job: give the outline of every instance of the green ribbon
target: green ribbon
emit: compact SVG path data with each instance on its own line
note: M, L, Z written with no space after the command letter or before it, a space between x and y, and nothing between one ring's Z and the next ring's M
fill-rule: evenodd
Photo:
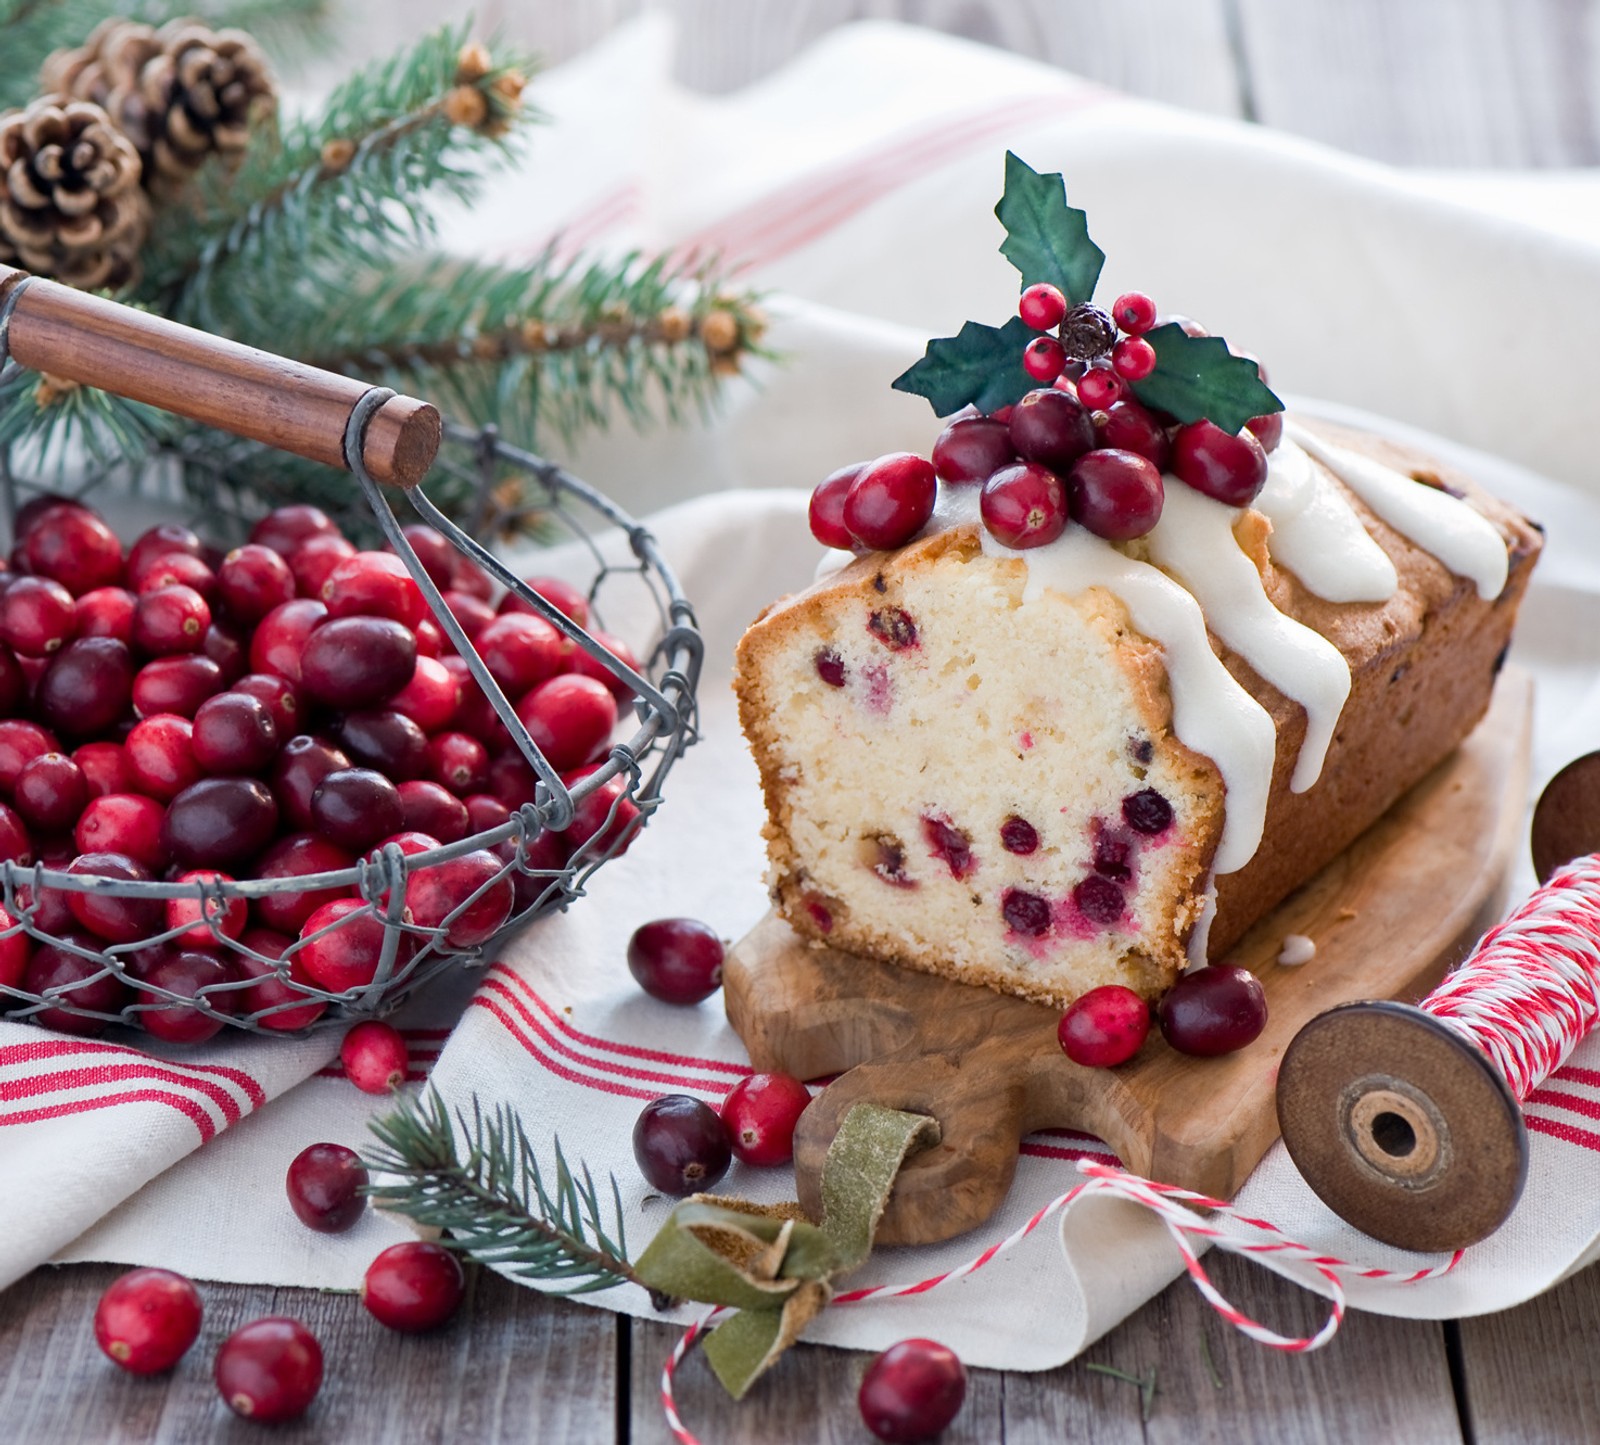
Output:
M651 1289L667 1295L730 1307L739 1311L713 1329L703 1345L708 1362L730 1396L739 1400L832 1299L832 1280L864 1263L897 1175L910 1153L938 1142L940 1129L934 1119L863 1102L851 1107L826 1154L821 1181L824 1216L820 1226L807 1221L797 1204L763 1205L699 1194L679 1203L635 1265L636 1276Z

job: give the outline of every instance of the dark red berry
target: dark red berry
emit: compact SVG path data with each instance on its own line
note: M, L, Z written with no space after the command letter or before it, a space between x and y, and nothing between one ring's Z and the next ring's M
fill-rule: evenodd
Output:
M302 692L313 700L348 711L379 706L392 697L412 679L417 657L415 635L406 625L388 618L356 616L330 619L310 633L302 655L299 681Z
M864 1423L878 1439L895 1445L928 1440L942 1432L959 1413L965 1397L967 1381L965 1368L952 1350L930 1339L908 1339L891 1346L875 1359L864 1376L858 1396L858 1406Z
M1126 540L1146 535L1158 523L1164 503L1164 486L1160 471L1145 457L1135 452L1104 448L1089 452L1075 463L1067 480L1072 519L1094 534L1109 540Z
M996 471L1016 460L1007 424L988 418L970 417L956 420L947 425L933 447L932 460L937 476L946 482L980 484Z
M480 849L414 872L408 880L405 898L413 922L424 929L443 929L444 942L451 948L469 949L486 943L503 926L510 915L514 899L513 884L500 859L488 851Z
M157 989L177 996L178 1001L168 1000L137 1010L137 1020L149 1034L169 1042L195 1044L213 1037L225 1027L225 1017L237 1013L241 991L219 987L237 980L232 968L213 953L189 949L168 956L148 971L143 980L152 993L140 995L139 1003L155 1002Z
M379 1020L365 1020L348 1031L341 1043L341 1062L347 1079L363 1092L380 1095L390 1093L404 1083L409 1065L409 1053L403 1035L391 1025ZM348 924L345 930L338 930L332 937L348 930Z
M160 899L121 897L97 891L68 890L68 905L78 923L98 938L114 943L135 942L159 931L164 909ZM125 855L107 852L88 852L78 855L65 870L75 876L97 877L134 882L151 882L151 871Z
M982 520L989 533L1008 548L1022 549L1045 545L1060 537L1068 519L1067 493L1060 478L1045 466L1031 461L1006 467L992 475L983 485L980 501Z
M122 979L97 957L86 957L63 946L43 945L34 952L24 973L23 990L30 994L53 995L54 1001L29 1016L38 1024L55 1031L80 1036L103 1034L128 1002L128 990ZM91 951L100 948L101 941L88 935L64 934L60 942Z
M276 1031L292 1031L306 1027L325 1012L327 1004L319 999L307 997L306 989L315 987L305 973L301 959L296 955L284 965L283 956L294 943L294 938L266 929L249 929L241 938L231 961L239 977L253 981L240 993L239 1013L258 1016L255 1020L261 1027Z
M86 789L85 808L89 799L132 790L132 773L128 766L125 751L120 744L108 742L96 742L82 745L71 754L85 780Z
M1131 382L1143 380L1153 372L1157 363L1157 357L1153 347L1141 337L1126 337L1117 343L1112 352L1112 367L1123 380Z
M170 585L143 592L137 599L134 618L134 642L145 654L155 656L197 652L201 649L206 631L211 622L210 608L201 594L190 586Z
M20 816L9 806L0 803L0 862L11 861L26 864L33 861L33 850L31 838Z
M1002 824L999 831L1002 845L1009 853L1024 856L1034 853L1039 845L1039 836L1033 825L1017 815L1011 815Z
M89 798L88 783L80 767L63 753L45 753L31 760L18 776L14 790L15 808L32 830L45 835L70 833L87 805Z
M1124 798L1121 807L1122 816L1129 826L1146 835L1156 835L1164 832L1174 819L1170 803L1160 792L1152 788L1139 791Z
M20 548L27 573L59 582L76 597L99 588L117 586L123 581L124 568L121 544L106 523L93 512L79 506L59 506L44 511L21 540Z
M389 1328L409 1334L439 1327L457 1311L466 1291L463 1270L454 1253L440 1245L422 1241L408 1241L383 1250L367 1269L361 1288L361 1299L370 1313Z
M924 837L929 846L932 856L943 861L953 877L959 880L971 874L977 866L972 850L970 836L945 819L925 814L921 819Z
M197 593L209 605L216 594L215 574L202 559L186 554L173 553L162 556L146 569L135 591L138 596L173 586L184 586Z
M1085 919L1097 925L1109 926L1118 922L1124 913L1125 902L1122 890L1115 882L1103 876L1093 875L1084 879L1075 886L1072 895L1074 904Z
M366 616L388 618L413 628L429 614L428 606L417 583L402 560L392 552L359 552L342 562L330 573L319 594L328 607L330 617Z
M438 792L443 796L462 803L468 817L467 834L475 835L503 825L510 820L510 809L497 797L486 794L474 794L463 800L456 800L441 787Z
M734 1155L743 1163L756 1166L775 1166L789 1163L793 1157L793 1135L801 1114L811 1101L809 1092L800 1080L784 1073L754 1073L741 1080L725 1097L720 1112Z
M300 705L293 685L286 679L273 674L252 674L243 675L228 688L228 693L246 695L259 701L266 707L276 730L276 738L283 739L296 735L300 717Z
M611 778L578 801L573 820L562 834L573 856L585 849L591 858L602 855L620 856L631 843L641 810L627 794L627 777L623 773ZM576 793L582 780L599 769L601 765L595 764L562 776L563 782Z
M74 831L74 841L80 853L111 852L126 855L154 872L167 866L168 852L162 836L167 811L153 798L133 793L113 793L91 799Z
M463 800L439 784L425 780L409 780L398 784L406 830L423 832L432 836L442 843L456 842L468 835L471 828L468 806Z
M301 661L309 636L326 618L326 608L319 600L302 597L275 608L262 619L251 638L249 665L252 672L277 674L296 684L301 680Z
M531 737L553 767L562 773L592 761L604 753L617 722L617 703L608 689L591 678L567 674L540 684L517 702L517 713Z
M111 638L88 638L71 642L54 655L37 684L34 701L37 717L71 738L89 738L109 732L129 713L135 672L133 657L126 645Z
M560 578L541 576L523 578L525 584L557 610L580 626L587 628L590 618L589 603L584 593L576 587ZM514 592L508 592L501 600L499 608L500 613L535 612L534 608Z
M494 619L496 612L486 600L474 594L455 589L443 592L443 598L449 611L470 640L474 640Z
M6 990L20 989L34 946L34 940L26 933L16 929L19 918L0 906L0 929L6 936L0 938L0 995ZM18 901L18 915L22 913L22 900ZM40 926L35 919L35 926Z
M390 700L390 707L414 720L425 734L431 734L448 727L455 717L460 703L459 685L447 667L435 657L419 656L411 681Z
M286 559L294 577L297 591L301 597L321 599L322 590L332 573L343 563L356 555L357 548L341 535L326 534L311 538L296 548Z
M353 855L324 838L304 832L278 839L261 858L255 874L261 879L285 879L340 872L355 865ZM325 903L350 896L348 884L325 887L270 892L255 899L254 906L257 917L268 928L287 934L295 934L316 909Z
M310 812L312 826L323 836L354 853L364 852L382 838L401 829L404 823L403 808L396 785L382 774L370 769L350 768L328 773L312 793Z
M125 644L131 644L136 600L134 593L124 588L112 586L95 589L78 596L75 605L76 619L75 632L78 637L111 637Z
M1265 453L1269 454L1275 450L1281 441L1284 423L1284 414L1280 411L1252 418L1246 423L1246 427L1256 438Z
M136 539L128 551L125 568L126 585L135 592L139 590L147 574L157 562L173 554L184 554L199 559L203 555L204 545L199 537L188 527L172 523L164 523L149 528Z
M137 790L163 803L169 803L201 778L203 771L194 748L194 725L187 719L173 715L159 715L139 721L129 733L124 745L126 757Z
M293 573L281 554L260 544L250 543L235 549L226 555L217 571L217 591L219 600L233 622L247 626L257 623L275 608L296 598L296 588Z
M680 1005L697 1005L721 986L725 948L715 931L705 924L689 918L667 918L646 923L633 932L626 951L630 973L646 993L665 1002Z
M214 777L202 779L180 793L170 804L162 833L163 842L176 862L191 867L231 867L251 861L271 842L277 827L278 809L270 790L256 779Z
M402 535L416 554L424 569L437 587L443 590L452 587L458 566L470 568L451 543L427 524L414 523L401 528Z
M1067 362L1066 353L1060 342L1052 336L1040 336L1029 342L1023 351L1022 366L1033 380L1043 383L1052 383L1062 374Z
M191 718L205 700L221 691L225 685L222 669L215 661L202 655L186 654L153 659L140 668L132 681L131 698L134 711L142 718L165 713Z
M1029 392L1016 404L1009 425L1009 434L1013 446L1020 457L1059 472L1065 472L1075 460L1094 446L1094 426L1087 407L1069 393L1047 387Z
M320 1233L341 1233L353 1227L366 1209L366 1197L360 1192L368 1181L368 1174L357 1154L345 1146L332 1143L316 1143L305 1148L292 1160L286 1173L285 1186L290 1206L303 1224Z
M54 734L27 719L0 719L0 790L8 794L13 791L23 769L36 758L61 750Z
M431 767L429 740L421 728L404 713L388 708L351 712L341 719L336 730L336 740L358 765L376 769L398 783L428 775Z
M323 1362L321 1347L313 1334L297 1320L269 1316L246 1325L230 1336L217 1351L213 1375L221 1396L236 1414L265 1424L299 1418L313 1402L322 1382Z
M58 650L73 634L77 620L76 607L71 593L59 583L49 579L23 576L13 581L0 598L0 640L22 657L44 657Z
M814 654L814 666L819 677L828 687L839 688L844 687L847 679L847 670L844 662L837 652L830 648L821 648Z
M868 464L857 463L837 470L828 475L813 491L808 508L809 525L814 538L825 547L848 550L855 546L855 539L844 520L844 504L851 487Z
M903 545L916 535L931 518L938 488L932 463L913 453L901 452L884 455L866 465L849 489L843 506L843 520L852 535L865 547L888 550Z
M1166 431L1143 404L1131 398L1125 398L1094 414L1098 447L1135 452L1150 461L1159 472L1166 470L1171 457L1171 441Z
M1186 1054L1209 1057L1237 1051L1255 1040L1265 1027L1268 1015L1265 995L1259 980L1246 969L1217 963L1183 975L1161 999L1157 1008L1161 1031L1172 1047Z
M1029 286L1022 291L1018 305L1018 315L1033 330L1044 332L1052 331L1060 325L1066 313L1067 303L1065 296L1058 288L1047 283L1040 282Z
M308 978L322 988L337 994L372 983L380 963L386 926L372 914L370 906L358 899L341 899L319 906L310 916L300 931L301 944L296 955ZM397 954L397 968L403 957ZM315 938L325 928L330 930Z
M320 509L310 505L295 504L275 509L256 523L250 534L250 541L268 547L286 557L313 537L337 532L336 525L328 515Z
M732 1152L727 1129L715 1111L691 1095L667 1095L648 1104L637 1118L632 1135L634 1157L647 1181L660 1192L677 1197L710 1190L724 1177L731 1162Z
M1119 296L1113 304L1111 315L1121 330L1131 336L1141 336L1155 326L1157 313L1153 300L1146 293L1130 292Z
M1081 404L1093 410L1102 410L1110 407L1123 396L1125 388L1121 378L1108 366L1095 366L1090 368L1077 380L1076 388Z
M281 749L270 774L270 784L286 821L296 829L310 829L313 823L311 804L316 789L329 774L351 768L351 761L347 754L323 740L302 734L291 738Z
M1204 494L1229 506L1240 507L1250 505L1265 484L1267 475L1266 454L1257 438L1248 430L1230 435L1209 421L1202 420L1181 427L1174 437L1172 470L1182 480Z
M1006 889L1002 894L1001 911L1008 928L1024 936L1039 937L1047 933L1051 925L1051 910L1048 901L1034 893L1018 889Z
M1091 1067L1113 1067L1127 1061L1139 1051L1150 1029L1150 1008L1143 998L1122 985L1106 985L1091 990L1080 997L1067 1009L1058 1025L1058 1041L1065 1054L1076 1063Z
M115 1363L128 1372L141 1375L159 1373L171 1369L197 1339L202 1319L202 1302L196 1287L186 1277L164 1269L140 1268L119 1276L101 1295L94 1316L94 1334L99 1347Z

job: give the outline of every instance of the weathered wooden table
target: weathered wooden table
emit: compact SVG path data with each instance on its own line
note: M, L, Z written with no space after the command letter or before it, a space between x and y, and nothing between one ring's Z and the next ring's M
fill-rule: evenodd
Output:
M1028 52L1137 94L1263 122L1401 165L1588 166L1600 161L1596 0L1117 0L657 0L682 19L691 38L679 66L682 79L707 89L728 89L772 67L831 24L864 15L915 20ZM89 1326L96 1300L116 1268L42 1269L0 1297L0 1440L22 1442L183 1442L258 1438L220 1403L205 1366L217 1342L240 1323L268 1312L299 1315L323 1340L331 1366L323 1394L306 1420L274 1431L275 1441L668 1441L656 1384L675 1331L540 1297L481 1274L455 1326L428 1338L388 1334L349 1295L209 1285L206 1329L190 1360L169 1380L124 1377L97 1353ZM1353 1314L1330 1348L1290 1358L1237 1337L1182 1279L1075 1363L1041 1375L974 1371L966 1409L944 1439L953 1442L1339 1442L1574 1442L1600 1439L1600 1380L1590 1342L1600 1338L1600 1272L1588 1271L1522 1308L1484 1319L1428 1324ZM867 1357L802 1345L741 1406L730 1406L697 1358L680 1374L679 1403L689 1423L709 1442L865 1441L853 1399ZM649 0L593 0L556 7L492 0L475 8L557 59L653 3ZM1320 1321L1322 1305L1246 1262L1212 1256L1213 1277L1243 1309L1281 1330L1307 1333ZM459 5L420 0L382 0L388 40L399 18L430 21Z

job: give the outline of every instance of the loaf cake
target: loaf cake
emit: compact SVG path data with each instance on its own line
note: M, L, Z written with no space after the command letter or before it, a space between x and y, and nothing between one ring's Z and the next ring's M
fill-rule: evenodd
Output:
M1541 539L1538 529L1446 467L1373 436L1291 425L1255 507L1236 510L1169 482L1164 518L1145 539L1113 544L1074 528L1048 547L1008 553L947 493L933 522L909 546L862 555L758 619L738 646L736 684L742 724L761 770L773 900L797 932L832 946L1061 1006L1094 986L1118 982L1155 998L1193 958L1219 957L1251 923L1343 849L1462 740L1484 712ZM1390 503L1388 523L1345 480L1360 468L1432 505L1431 519L1410 518ZM1258 643L1270 632L1263 608L1303 625L1324 647L1291 636L1276 659ZM1450 508L1479 527L1476 558L1439 539ZM1233 567L1212 567L1217 552L1233 549ZM1257 584L1237 592L1241 569Z

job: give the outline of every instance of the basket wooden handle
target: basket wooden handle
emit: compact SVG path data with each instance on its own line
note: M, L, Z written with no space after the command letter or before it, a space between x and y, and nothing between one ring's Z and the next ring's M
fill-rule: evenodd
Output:
M20 365L145 403L212 427L345 470L345 432L354 407L372 388L367 383L294 362L48 281L34 280L14 305L8 328L9 354ZM376 480L409 489L419 483L432 465L442 437L441 417L433 405L396 395L373 413L365 430L361 461ZM0 265L0 306L25 276L23 272Z

